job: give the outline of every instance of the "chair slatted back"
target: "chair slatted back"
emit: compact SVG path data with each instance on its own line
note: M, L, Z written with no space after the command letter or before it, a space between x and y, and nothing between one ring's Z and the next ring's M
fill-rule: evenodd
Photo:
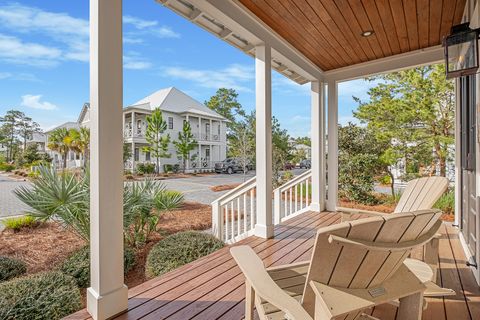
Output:
M396 213L430 209L447 189L450 181L444 177L433 176L431 177L425 177L416 179L409 181L394 211Z
M423 210L421 211L403 213L381 217L375 217L346 222L318 230L313 250L312 257L305 285L302 304L309 313L313 315L314 305L314 294L309 284L312 280L332 286L345 288L360 289L374 288L390 278L401 265L411 252L411 248L397 251L384 251L372 250L353 244L341 243L329 243L329 236L334 235L354 241L363 241L384 244L399 244L416 240L434 228L438 229L440 225L438 221L442 212L438 210Z

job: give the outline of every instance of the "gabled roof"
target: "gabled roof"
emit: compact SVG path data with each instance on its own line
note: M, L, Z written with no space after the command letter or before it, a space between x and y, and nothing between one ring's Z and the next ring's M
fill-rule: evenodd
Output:
M90 107L90 103L86 102L88 103L84 103L77 121L77 123L81 124L82 123L85 116Z
M62 124L51 129L47 131L45 131L45 133L49 133L57 129L61 128L72 129L72 128L76 129L80 129L80 125L76 122L66 122Z
M162 110L177 113L184 113L195 114L218 118L223 120L227 120L225 118L216 112L210 109L203 104L176 88L174 87L171 87L159 90L129 106L129 107L143 109L151 111L158 107Z

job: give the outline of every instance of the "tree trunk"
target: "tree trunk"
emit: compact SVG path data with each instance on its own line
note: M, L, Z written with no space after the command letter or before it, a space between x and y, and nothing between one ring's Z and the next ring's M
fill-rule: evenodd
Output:
M64 153L63 158L63 169L66 170L67 168L67 157L68 151Z
M446 161L445 157L439 157L440 176L445 177L446 175Z
M394 184L395 182L393 174L392 175L391 171L388 171L389 175L391 179L390 187L391 189L392 198L395 199L395 193Z
M156 174L158 175L160 171L160 162L158 157L156 157Z

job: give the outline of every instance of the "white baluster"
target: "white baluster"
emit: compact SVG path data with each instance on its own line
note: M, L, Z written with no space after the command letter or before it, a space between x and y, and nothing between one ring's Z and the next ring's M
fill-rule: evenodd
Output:
M244 230L243 230L245 234L247 231L247 219L248 215L247 212L247 195L245 192L243 195L243 212Z
M295 194L295 212L299 211L298 210L298 185L296 185L294 186Z
M234 206L233 199L230 203L231 217L231 239L233 243L235 236L235 221L234 210Z
M299 184L300 190L300 209L303 209L303 181Z
M240 197L238 197L237 200L237 235L238 237L241 233L241 227L240 229L241 223L241 218L240 201Z
M251 222L250 220L251 229L253 230L255 226L255 202L254 204L255 198L255 188L252 188L250 192L250 216Z
M289 192L289 197L290 209L288 215L292 214L293 210L293 192L292 187L290 187Z
M228 206L222 206L222 210L221 211L223 215L224 213L225 223L225 233L224 240L227 241L229 237L229 219L228 210Z

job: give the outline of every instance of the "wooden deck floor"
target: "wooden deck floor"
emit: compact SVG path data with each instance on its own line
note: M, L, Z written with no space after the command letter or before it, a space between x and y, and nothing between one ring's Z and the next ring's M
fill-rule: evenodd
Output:
M198 320L229 319L243 319L244 309L244 278L229 253L229 249L225 248L208 256L129 290L129 310L115 319L174 319L179 320L194 319ZM458 292L455 297L428 299L428 308L424 311L423 320L447 320L480 319L480 289L474 280L473 274L465 265L466 260L455 228L445 224L440 242L440 262L439 283ZM280 265L309 259L315 233L318 228L340 222L338 214L309 212L292 219L286 223L275 227L275 238L267 240L251 236L237 244L249 244L263 260L266 266ZM396 308L390 305L383 305L370 310L373 316L384 320L396 319ZM90 319L87 311L83 310L72 315L67 319Z

